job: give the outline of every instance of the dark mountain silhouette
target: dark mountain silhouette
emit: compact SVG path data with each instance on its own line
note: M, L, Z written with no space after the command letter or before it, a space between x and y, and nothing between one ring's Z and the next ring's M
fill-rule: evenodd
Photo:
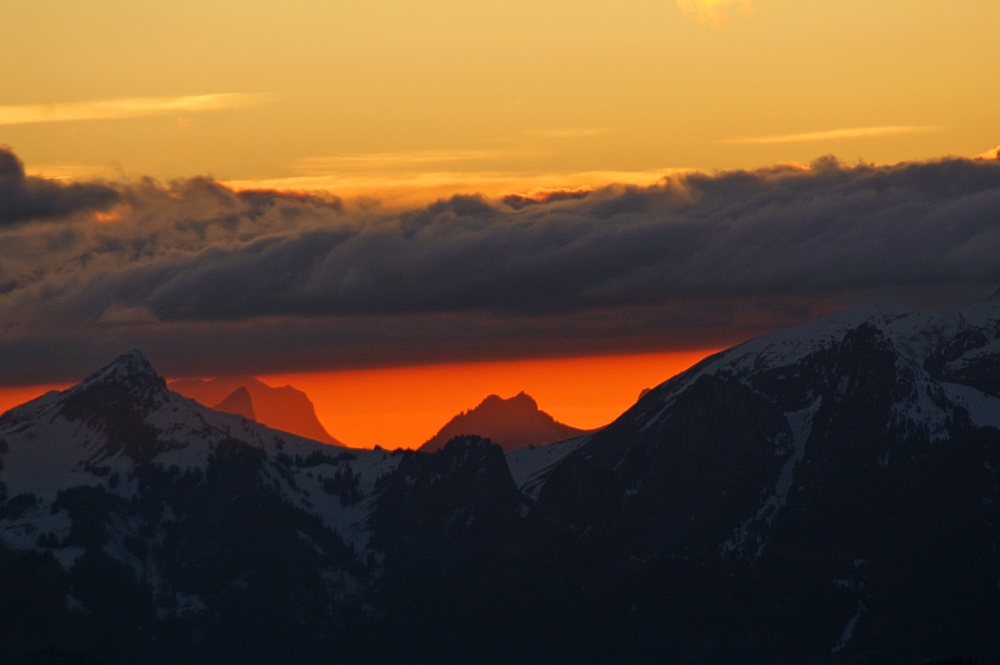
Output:
M326 443L338 445L343 445L327 432L317 418L314 405L305 393L291 386L272 387L253 377L237 377L206 380L177 380L169 383L170 389L208 406L219 405L240 388L245 388L250 398L250 405L257 421L268 426ZM239 411L241 415L248 417L245 412Z
M437 452L349 450L312 441L210 409L170 391L139 353L125 355L68 391L49 393L0 417L0 663L56 650L110 665L237 662L376 663L677 663L681 665L914 665L937 662L1000 661L1000 303L936 313L868 307L762 337L713 356L650 391L606 428L565 441L508 452L480 436L455 437Z
M504 399L496 395L489 395L479 405L452 418L438 433L418 449L423 452L432 452L442 448L449 440L461 435L475 435L489 439L507 451L533 445L543 445L572 438L581 435L584 431L558 422L550 415L539 409L535 400L523 391L510 398Z
M211 407L217 411L240 415L251 420L257 420L254 410L252 399L249 392L245 386L240 386L222 401Z

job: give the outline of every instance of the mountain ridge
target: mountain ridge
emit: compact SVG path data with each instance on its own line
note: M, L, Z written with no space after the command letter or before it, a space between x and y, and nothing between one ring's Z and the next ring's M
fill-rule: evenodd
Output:
M207 406L213 406L221 403L240 388L245 388L249 395L253 412L257 421L275 428L329 444L345 445L330 434L320 422L316 414L314 405L304 392L289 385L274 388L252 376L206 379L183 379L170 381L170 388Z
M51 393L0 417L0 562L0 608L24 600L25 579L40 582L22 613L0 613L0 634L17 636L0 647L0 659L59 644L114 665L137 661L210 663L237 654L243 662L410 662L415 657L446 663L676 662L686 665L917 664L959 655L993 663L1000 650L1000 375L1000 306L986 305L936 313L880 308L857 309L750 341L717 354L650 390L608 426L559 443L507 452L482 437L458 437L436 452L351 450L310 441L216 412L149 382L130 383L130 372L109 371L64 393Z

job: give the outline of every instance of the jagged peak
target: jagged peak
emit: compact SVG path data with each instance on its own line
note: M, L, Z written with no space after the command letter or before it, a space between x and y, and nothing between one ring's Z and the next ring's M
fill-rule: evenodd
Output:
M153 385L165 388L167 383L156 371L146 357L137 348L121 355L106 366L89 376L79 386L84 387L110 383L137 386Z
M251 420L256 420L257 417L254 409L252 396L246 386L240 386L224 399L212 408L218 411L240 415Z
M535 399L523 391L509 398L503 398L496 394L491 394L486 397L482 401L477 407L465 412L468 413L486 407L505 405L517 405L530 406L531 409L538 410L538 406Z

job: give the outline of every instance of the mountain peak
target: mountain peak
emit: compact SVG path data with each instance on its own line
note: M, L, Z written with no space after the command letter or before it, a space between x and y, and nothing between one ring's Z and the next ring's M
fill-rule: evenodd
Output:
M222 401L212 407L218 411L240 415L251 420L256 420L256 416L251 395L246 386L240 386Z
M80 385L81 387L112 383L138 387L156 386L165 388L166 384L164 379L158 374L145 356L136 348L127 353L120 355L108 365L86 378Z
M432 452L441 448L451 439L460 435L476 435L490 439L507 451L531 445L543 445L579 436L583 431L558 422L550 415L540 409L534 398L522 391L516 395L506 399L494 394L489 395L474 408L463 412L451 419L439 432L420 447L421 451Z
M328 433L317 417L313 403L304 392L291 386L273 387L252 376L235 376L207 380L199 379L187 379L171 381L168 387L171 390L215 409L239 414L273 428L294 433L308 438L335 445L344 445ZM248 396L233 394L243 387Z
M509 398L503 398L496 394L490 394L474 409L469 410L466 413L484 409L518 409L522 411L533 412L538 411L538 405L535 399L523 391Z

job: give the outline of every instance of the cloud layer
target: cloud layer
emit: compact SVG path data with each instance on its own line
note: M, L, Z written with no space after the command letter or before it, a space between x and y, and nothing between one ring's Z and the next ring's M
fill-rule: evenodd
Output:
M263 191L236 192L201 178L164 185L146 181L124 185L94 202L46 208L39 203L0 229L0 357L9 358L1 383L72 379L126 347L141 346L169 373L256 372L469 359L718 347L760 332L875 299L895 298L914 305L952 305L993 292L1000 282L1000 162L956 159L883 167L842 165L827 157L808 169L784 168L677 176L650 187L616 186L593 190L555 190L499 200L464 195L402 212L350 207L336 197ZM35 182L37 200L61 200L70 189ZM76 185L91 194L110 191L99 185ZM10 152L0 154L0 163L19 163Z

